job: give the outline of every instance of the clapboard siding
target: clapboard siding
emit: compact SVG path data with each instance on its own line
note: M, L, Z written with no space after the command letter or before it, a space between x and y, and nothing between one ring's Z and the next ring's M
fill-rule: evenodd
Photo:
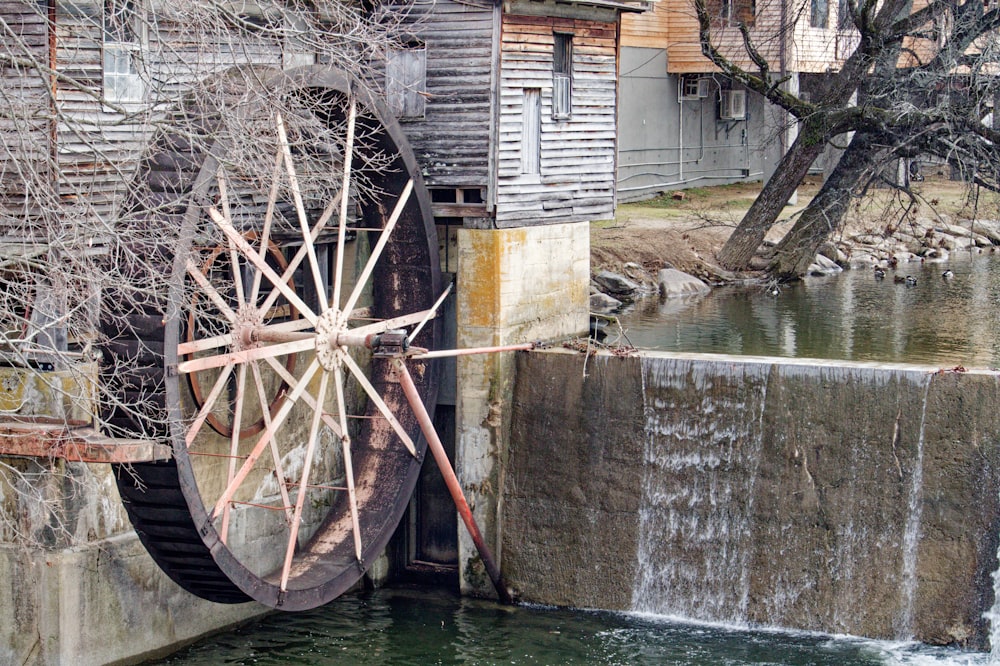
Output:
M427 97L424 118L402 121L402 126L422 168L428 187L486 188L488 181L490 134L492 47L494 27L494 9L450 0L438 0L433 3L413 5L409 10L413 24L413 30L427 48Z
M797 19L785 49L785 69L794 72L826 72L830 66L840 66L848 53L849 37L835 30L837 2L827 2L830 12L829 29L810 28L808 1L804 4L799 0L757 0L755 20L750 37L775 71L780 70L781 50L781 1L787 2L786 15ZM697 20L693 0L658 0L651 11L622 17L622 45L651 48L667 48L667 72L677 74L712 72L716 69L701 52ZM735 27L713 26L713 42L721 53L742 66L753 69L753 65L746 55L741 35Z
M616 25L592 20L507 15L503 19L497 150L496 223L500 227L587 220L610 216L613 212L616 130ZM573 34L572 89L572 112L569 120L552 119L552 67L554 31ZM540 174L522 175L521 147L524 89L540 89L541 100Z
M42 202L52 195L47 174L51 147L51 112L48 75L41 69L49 65L47 9L45 3L21 2L0 2L0 13L13 35L3 38L9 54L18 59L0 66L0 85L3 89L3 109L0 113L0 236L27 235L44 208Z

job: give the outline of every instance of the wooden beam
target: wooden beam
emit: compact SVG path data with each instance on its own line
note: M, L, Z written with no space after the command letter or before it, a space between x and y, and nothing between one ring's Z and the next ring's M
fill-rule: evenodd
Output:
M105 436L90 427L73 428L45 423L23 423L11 421L0 423L0 456L47 458L57 458L73 462L122 464L166 460L171 457L171 447L163 443L151 440L131 439L118 439Z

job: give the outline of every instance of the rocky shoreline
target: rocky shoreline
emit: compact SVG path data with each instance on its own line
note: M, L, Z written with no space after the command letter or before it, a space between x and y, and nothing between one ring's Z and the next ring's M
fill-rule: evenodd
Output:
M979 219L954 222L945 214L936 218L907 220L897 225L889 225L879 233L868 230L843 233L840 238L824 243L804 277L828 275L851 269L892 269L913 262L945 263L956 253L992 253L1000 250L1000 220ZM612 314L641 298L657 295L661 298L683 297L706 293L713 287L741 282L762 282L767 280L763 273L775 243L767 240L759 249L751 265L758 273L736 273L724 270L706 259L689 274L676 269L666 256L657 268L628 261L617 272L601 266L592 266L590 307L593 313Z

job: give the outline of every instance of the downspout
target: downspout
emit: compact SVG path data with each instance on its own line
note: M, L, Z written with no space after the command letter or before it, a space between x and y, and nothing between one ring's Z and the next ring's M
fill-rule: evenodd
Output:
M497 192L497 178L498 162L496 155L499 142L499 122L500 78L502 27L502 0L494 0L492 20L493 25L491 50L489 137L487 175L487 182L486 211L496 219Z
M682 75L678 80L678 88L677 92L679 112L678 135L678 163L679 171L678 180L683 183L684 181L684 148L683 137L684 101L682 98L680 86L684 85Z

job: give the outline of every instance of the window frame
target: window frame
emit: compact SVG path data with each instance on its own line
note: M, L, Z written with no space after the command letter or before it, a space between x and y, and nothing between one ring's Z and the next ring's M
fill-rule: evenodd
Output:
M147 89L143 65L143 56L148 48L148 35L145 17L145 6L142 0L103 0L101 6L101 47L102 95L107 102L129 109L139 107L146 102Z
M830 4L829 0L810 0L810 12L809 21L810 27L820 29L828 29L830 22Z
M567 120L572 117L573 95L573 58L574 54L573 41L573 33L553 31L552 76L552 94L551 115L554 120Z

